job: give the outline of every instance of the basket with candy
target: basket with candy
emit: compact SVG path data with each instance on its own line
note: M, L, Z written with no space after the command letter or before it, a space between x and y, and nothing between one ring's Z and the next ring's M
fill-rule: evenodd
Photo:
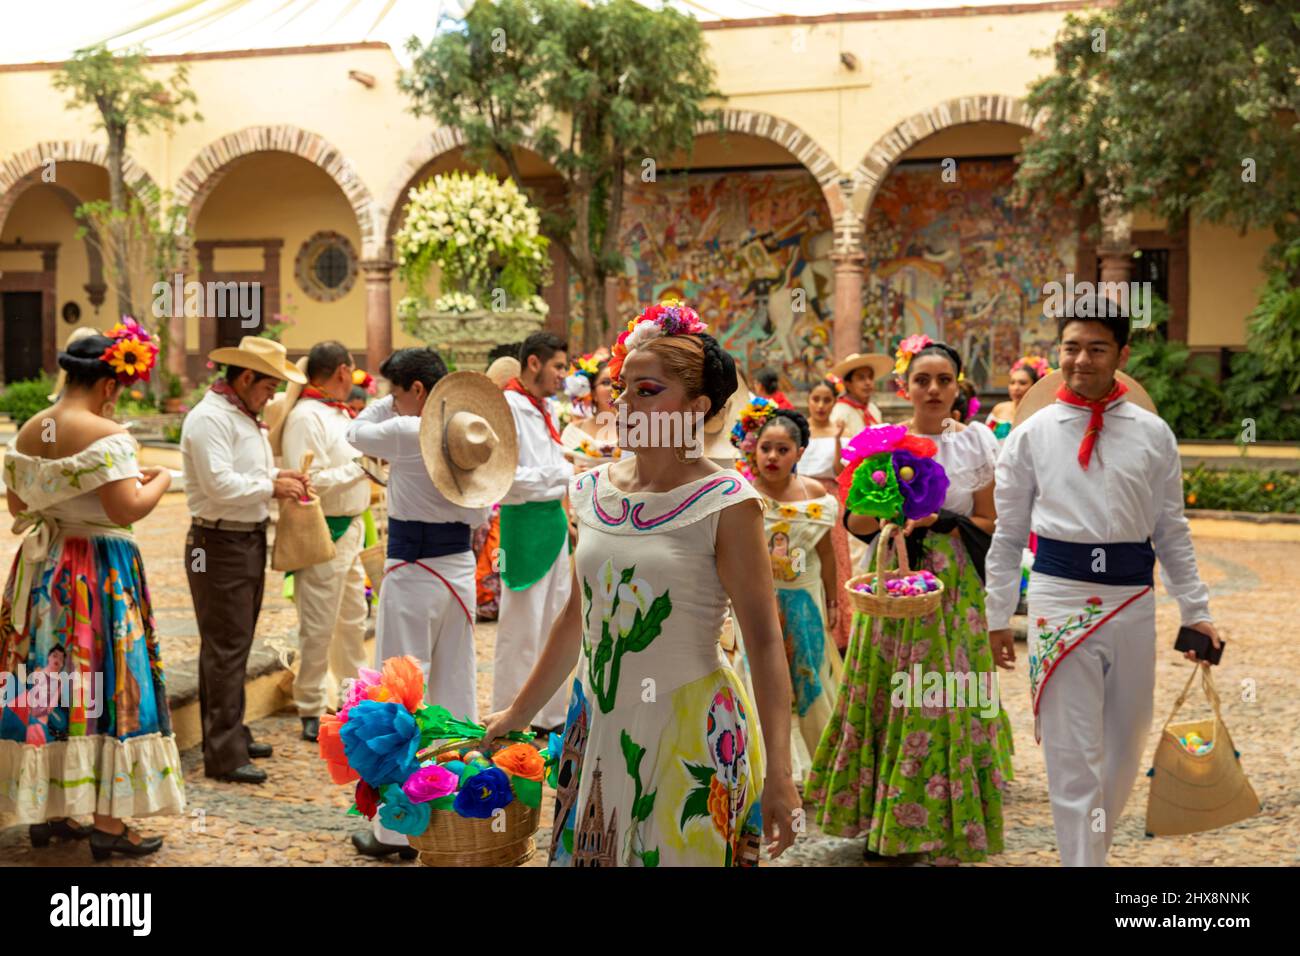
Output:
M844 585L856 610L873 616L896 618L920 617L932 612L942 600L943 584L928 571L913 572L908 563L902 525L908 520L919 520L937 512L943 503L949 482L943 467L934 458L937 448L932 440L909 434L902 425L883 425L865 429L856 436L842 452L846 466L839 479L846 509L851 513L872 516L882 521L875 549L875 571L850 578ZM888 571L890 543L894 545L897 567Z

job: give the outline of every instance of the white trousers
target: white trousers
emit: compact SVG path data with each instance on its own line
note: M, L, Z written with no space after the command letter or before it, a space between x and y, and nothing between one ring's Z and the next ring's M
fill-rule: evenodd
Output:
M493 668L492 707L495 712L504 709L512 703L538 659L554 622L560 615L570 595L572 579L568 541L545 576L526 589L512 591L503 580ZM530 718L532 724L548 728L565 723L570 682L566 680L538 713Z
M375 668L380 669L385 659L409 655L420 661L426 677L426 702L446 707L454 716L477 722L477 672L472 621L445 583L419 565L405 564L389 559L381 586L378 607ZM475 555L467 551L452 555L422 559L421 563L436 571L452 585L471 616L476 612ZM373 833L380 842L393 845L406 845L406 836L383 826L375 816Z
M335 559L294 572L293 591L299 619L299 668L293 689L294 702L300 717L321 716L337 694L338 682L355 676L367 662L364 649L367 612L364 589L364 571L360 559L364 534L364 523L359 516L335 544Z
M1152 721L1155 678L1155 596L1150 590L1114 616L1059 661L1042 692L1038 713L1053 817L1063 866L1104 866L1120 818L1137 777ZM1035 584L1041 577L1031 577L1028 604L1028 620L1035 621Z

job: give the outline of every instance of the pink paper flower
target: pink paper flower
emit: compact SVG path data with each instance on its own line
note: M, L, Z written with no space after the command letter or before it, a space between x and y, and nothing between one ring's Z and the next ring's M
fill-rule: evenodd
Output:
M851 463L879 453L893 450L901 439L908 433L904 425L880 425L867 428L857 434L842 450L841 456L844 462Z
M435 764L426 767L422 767L402 784L402 789L411 803L423 803L455 793L459 783L458 776L441 765Z
M369 668L361 667L358 673L358 677L345 683L344 694L344 703L338 713L339 721L346 722L349 709L359 701L368 699L368 692L370 687L377 686L382 683L382 674L378 671Z

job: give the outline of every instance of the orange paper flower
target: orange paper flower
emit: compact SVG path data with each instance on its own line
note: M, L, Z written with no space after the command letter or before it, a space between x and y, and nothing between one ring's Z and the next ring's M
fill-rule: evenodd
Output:
M492 759L495 764L504 771L512 775L539 782L543 779L545 767L544 761L539 752L532 745L525 743L517 743L503 749L494 755Z
M336 716L327 714L320 718L318 738L319 754L326 762L332 781L337 784L348 783L360 779L359 774L348 765L342 740L339 733L342 723Z
M386 660L383 665L381 685L388 693L387 700L401 703L412 714L423 705L425 686L424 674L417 660L410 656Z

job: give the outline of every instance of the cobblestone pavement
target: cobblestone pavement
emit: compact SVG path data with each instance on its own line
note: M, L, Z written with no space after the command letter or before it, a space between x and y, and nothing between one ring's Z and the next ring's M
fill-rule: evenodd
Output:
M1140 777L1120 824L1111 858L1112 864L1158 866L1295 865L1300 863L1300 780L1296 733L1300 725L1300 698L1294 687L1300 664L1295 609L1287 601L1296 591L1300 543L1196 537L1201 570L1212 590L1212 610L1229 646L1216 678L1224 703L1223 715L1264 808L1258 817L1218 831L1184 838L1147 839L1142 835L1148 778ZM331 785L312 745L298 739L299 724L293 714L280 714L253 723L255 736L275 745L275 757L260 764L272 775L268 784L258 787L206 780L197 749L183 754L189 809L185 817L138 820L143 830L166 836L164 850L143 861L116 860L114 865L417 865L368 861L354 854L347 837L363 823L345 812L351 801L348 788ZM1033 738L1023 644L1017 670L1003 680L1003 695L1015 731L1015 780L1009 784L1005 812L1007 850L987 865L1055 865L1057 861L1041 753ZM177 668L196 653L197 643L180 556L185 522L183 500L170 494L159 510L137 528L162 633L164 661ZM1178 624L1176 606L1161 594L1158 606L1159 657L1155 724L1149 740L1148 759L1189 666L1170 648ZM0 830L0 865L79 865L90 862L88 847L72 844L32 850L24 826ZM810 822L809 831L776 866L861 866L861 841L827 838ZM258 636L293 639L294 609L279 596L280 575L271 574ZM479 625L479 706L486 711L495 625ZM538 854L529 865L543 866L551 819L550 794L544 797ZM7 565L17 543L11 534L0 532L0 555Z

